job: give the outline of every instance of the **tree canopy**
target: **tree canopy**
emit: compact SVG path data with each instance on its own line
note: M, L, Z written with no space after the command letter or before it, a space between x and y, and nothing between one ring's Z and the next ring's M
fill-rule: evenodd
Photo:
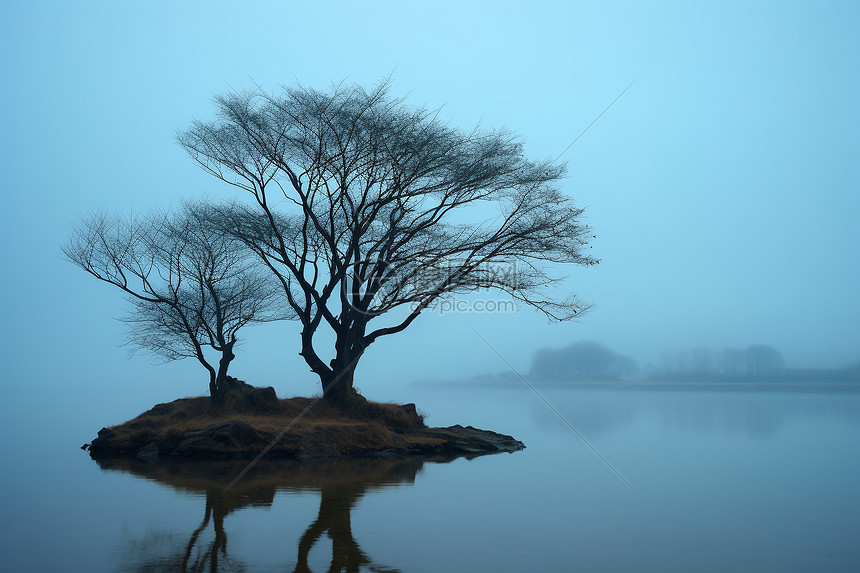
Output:
M590 230L579 220L582 212L558 186L564 172L563 165L526 159L520 139L505 131L461 131L444 124L430 109L413 109L389 95L384 84L369 92L358 86L341 85L328 92L299 88L272 95L260 91L216 97L217 119L209 122L197 121L179 135L179 142L209 174L248 193L253 201L223 206L213 217L257 254L282 286L288 304L301 323L301 355L320 378L325 396L341 404L350 402L354 368L368 346L381 337L401 332L438 298L494 288L558 321L573 318L587 307L573 296L557 299L546 292L563 278L554 274L557 264L592 265L598 262L583 252ZM321 325L335 334L335 349L327 354L314 342Z

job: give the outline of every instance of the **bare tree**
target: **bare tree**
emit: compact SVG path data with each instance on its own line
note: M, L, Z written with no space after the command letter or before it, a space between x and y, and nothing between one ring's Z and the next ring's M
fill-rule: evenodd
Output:
M306 89L287 89L281 96L263 93L231 94L216 98L218 117L214 122L194 122L178 141L209 174L251 194L252 207L226 206L220 218L260 256L282 285L289 304L301 323L301 355L320 378L325 397L337 405L347 406L356 396L352 389L355 366L366 349L380 337L401 332L441 297L495 288L559 321L572 318L586 308L573 297L560 300L546 294L546 288L561 280L550 272L555 263L592 265L598 262L583 253L589 230L580 222L581 209L556 187L565 169L553 163L526 160L519 139L503 131L465 133L445 125L427 109L413 109L388 96L385 84L369 92L357 86L340 86L327 93ZM322 354L314 341L320 325L332 330L335 340L333 352Z
M252 254L234 236L211 224L207 213L214 208L206 203L184 203L179 213L159 213L144 217L112 218L100 212L84 219L63 251L71 261L98 279L118 287L128 294L134 308L123 320L130 325L129 342L134 349L145 349L169 361L189 357L195 358L208 370L210 395L217 403L229 388L228 367L235 356L233 350L239 329L248 324L269 321L284 317L278 287ZM207 359L204 350L208 347L220 354L217 367Z

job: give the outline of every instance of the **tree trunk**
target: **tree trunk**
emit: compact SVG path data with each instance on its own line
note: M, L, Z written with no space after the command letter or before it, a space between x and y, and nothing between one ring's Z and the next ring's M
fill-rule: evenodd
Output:
M337 360L333 360L331 366L333 372L329 375L321 378L324 398L332 405L342 410L348 410L357 403L357 396L353 387L355 364L347 368L339 365Z
M223 400L230 388L228 377L228 371L229 365L235 357L232 351L235 340L225 344L222 350L222 356L219 362L219 367L216 375L214 381L210 382L210 392L212 400L215 404L220 404Z
M328 365L318 356L314 349L313 344L314 327L306 326L302 332L302 350L300 354L314 373L319 376L325 400L342 411L350 410L364 400L353 389L354 373L358 362L368 344L363 340L364 324L359 324L349 328L344 328L338 331L335 343L336 357L330 361Z
M208 369L210 377L209 386L210 398L213 402L216 401L218 395L217 382L217 372L213 369L210 368Z

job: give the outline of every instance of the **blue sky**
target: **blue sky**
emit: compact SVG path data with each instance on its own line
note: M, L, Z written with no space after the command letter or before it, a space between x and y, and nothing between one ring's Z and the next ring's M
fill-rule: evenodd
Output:
M7 381L50 389L76 384L156 401L205 391L205 373L195 364L155 365L139 356L128 362L123 343L123 298L63 260L59 249L79 216L97 208L122 212L172 206L187 197L232 198L234 192L201 172L175 143L175 132L213 113L213 95L260 85L269 90L298 83L320 89L342 80L369 85L392 73L392 92L412 104L441 109L440 116L457 127L506 127L524 136L528 156L554 159L632 80L636 83L563 157L569 168L563 189L585 207L600 267L569 270L568 288L597 306L577 323L551 324L535 312L426 315L402 335L377 342L361 363L355 384L374 399L414 378L457 378L506 368L468 326L472 325L518 368L526 371L535 348L595 339L644 363L659 361L659 352L680 348L775 345L793 365L840 365L860 359L860 263L860 192L857 182L860 117L856 103L860 48L860 9L855 2L504 2L27 2L5 2L0 10L2 218L4 328L1 335ZM255 384L274 385L282 396L316 392L315 380L299 358L294 324L248 330L233 372Z

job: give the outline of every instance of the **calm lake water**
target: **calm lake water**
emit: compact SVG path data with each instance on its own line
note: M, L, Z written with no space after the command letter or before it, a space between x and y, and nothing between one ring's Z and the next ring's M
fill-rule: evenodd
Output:
M420 572L497 571L860 571L860 397L859 393L683 389L570 388L538 386L545 397L636 489L632 492L528 387L412 386L408 393L434 426L461 423L512 434L528 446L524 451L442 463L406 461L338 461L313 467L261 462L228 492L224 487L242 468L232 465L160 467L154 472L141 463L101 468L61 432L29 435L53 445L42 449L10 446L4 465L1 569L5 571L158 571L162 570L311 571L343 570Z

